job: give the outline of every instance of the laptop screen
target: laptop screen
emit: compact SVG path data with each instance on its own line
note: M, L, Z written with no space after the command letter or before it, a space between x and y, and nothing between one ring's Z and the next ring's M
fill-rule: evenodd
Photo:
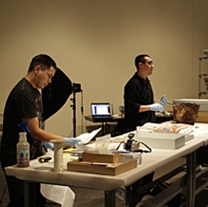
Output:
M110 104L108 103L91 103L91 108L92 116L109 116L111 115L110 108Z

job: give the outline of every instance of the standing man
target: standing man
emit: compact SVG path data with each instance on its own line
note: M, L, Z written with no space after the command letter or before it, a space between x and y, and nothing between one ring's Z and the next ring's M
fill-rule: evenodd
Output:
M155 111L163 111L166 99L164 95L160 103L154 103L154 97L153 92L148 76L151 75L154 67L153 62L149 55L144 54L142 55L138 55L135 59L135 65L137 70L133 77L129 80L125 86L124 91L125 116L125 120L127 129L127 131L131 131L136 130L136 126L141 126L147 122L155 122Z
M162 112L166 103L166 98L164 95L161 99L160 103L154 103L154 97L152 88L150 82L148 78L152 73L154 67L153 62L149 55L145 54L141 54L143 55L138 55L135 59L135 65L137 70L131 79L127 83L125 86L124 91L125 116L126 133L127 132L136 130L136 126L141 126L147 122L155 122L156 117L155 116L155 112L158 111ZM130 204L130 206L135 206L147 192L138 195L137 190L148 183L152 182L153 177L155 173L152 172L126 188L126 202Z
M20 80L12 90L7 100L6 105L4 111L4 115L2 139L1 146L1 164L7 181L10 199L10 204L9 202L8 207L24 207L24 202L23 181L16 178L12 176L7 176L4 168L16 164L16 145L19 140L19 132L22 130L17 126L22 123L26 123L26 127L28 127L27 140L30 144L30 159L34 159L44 154L43 143L48 142L53 139L63 140L64 142L73 146L81 140L74 138L66 138L51 133L43 130L44 123L43 122L43 108L40 90L52 83L52 79L55 74L57 67L55 61L50 57L46 55L42 54L33 58L31 62L27 73L25 77ZM41 207L45 206L45 199L41 195L38 188L39 198L37 201L37 206Z

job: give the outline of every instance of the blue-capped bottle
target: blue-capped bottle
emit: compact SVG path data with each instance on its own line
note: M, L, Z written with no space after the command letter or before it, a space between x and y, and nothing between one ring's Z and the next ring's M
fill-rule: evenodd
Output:
M30 146L28 142L27 141L26 132L20 132L19 135L19 141L16 146L17 152L17 167L26 167L30 166Z

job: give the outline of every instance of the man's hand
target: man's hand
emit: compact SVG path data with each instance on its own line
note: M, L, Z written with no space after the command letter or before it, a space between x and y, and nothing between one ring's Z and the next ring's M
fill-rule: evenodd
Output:
M155 104L151 104L150 106L150 110L153 111L157 111L162 112L164 109L163 105L157 103Z
M66 138L68 137L64 138L65 142L62 144L68 144L74 147L75 147L77 143L81 142L81 139L75 138Z
M46 149L49 149L54 150L54 144L50 142L44 142L43 145Z

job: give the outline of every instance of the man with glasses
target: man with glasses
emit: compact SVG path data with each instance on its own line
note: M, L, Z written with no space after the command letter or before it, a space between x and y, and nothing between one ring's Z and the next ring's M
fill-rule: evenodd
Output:
M164 106L166 102L165 96L162 98L160 103L154 103L154 97L152 88L148 77L152 74L154 66L153 62L149 55L144 54L142 55L138 55L135 59L135 65L137 70L133 77L129 80L125 86L124 91L125 114L125 120L127 128L127 131L135 130L137 126L141 126L147 122L155 122L155 111L160 111L161 113L164 109Z
M148 54L138 55L135 59L135 65L137 70L127 83L125 86L124 91L125 121L124 126L125 124L125 132L135 131L137 126L141 126L147 122L155 122L156 120L155 112L157 111L162 112L166 103L166 98L164 95L161 99L160 103L154 103L154 97L152 88L148 77L152 74L154 66L153 61ZM125 199L129 206L135 206L147 192L138 195L137 190L148 183L152 182L153 177L154 173L151 173L129 186L124 190L126 192L117 192L118 197L124 197L118 195L125 195Z
M43 107L41 94L41 90L52 83L52 79L58 69L54 60L47 55L43 54L34 57L31 62L26 76L20 80L12 90L7 100L4 112L4 117L2 138L1 147L1 163L3 171L5 172L4 168L16 164L16 145L19 141L19 132L23 131L27 131L27 140L30 144L30 159L34 159L44 154L44 150L43 143L54 139L58 140L62 140L67 144L74 146L81 140L74 138L65 138L61 136L53 134L44 130ZM23 181L12 176L8 176L5 174L8 186L10 201L7 207L24 207L24 202ZM45 198L41 197L40 190L38 187L37 192L39 196L37 200L37 207L45 206ZM24 129L18 128L21 124Z

